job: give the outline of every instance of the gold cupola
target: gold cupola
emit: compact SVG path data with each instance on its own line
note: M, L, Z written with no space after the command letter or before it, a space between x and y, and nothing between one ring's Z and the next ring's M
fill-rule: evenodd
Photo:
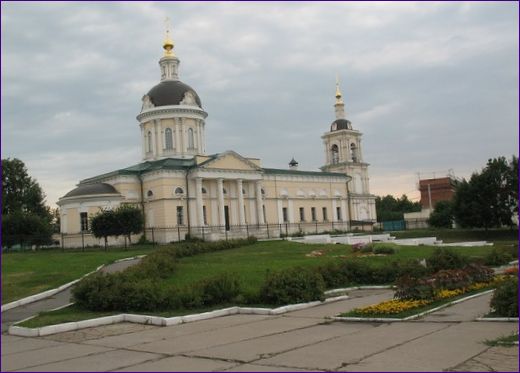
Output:
M167 29L165 39L163 45L163 46L164 51L165 49L164 56L169 56L174 57L175 55L173 51L174 45L174 43L170 35L170 31L171 30Z
M340 90L339 83L339 77L337 74L336 79L336 95L335 93L336 100L336 104L342 104L344 103L342 99L342 94Z

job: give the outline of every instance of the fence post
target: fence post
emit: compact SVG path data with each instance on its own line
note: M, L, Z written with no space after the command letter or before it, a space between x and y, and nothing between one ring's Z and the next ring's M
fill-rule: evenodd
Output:
M64 242L64 233L61 233L61 246L63 251L65 251Z
M154 247L155 245L154 231L154 227L152 227L151 229L152 237L152 241Z
M286 238L287 240L288 236L288 223L286 222L285 224Z
M267 237L270 238L269 226L267 222L266 224L267 230Z
M85 250L84 239L84 232L85 231L81 230L82 246L82 252L86 251Z
M202 233L202 238L204 242L205 239L205 233L204 226L201 227Z
M228 232L226 228L225 230L225 238L227 242L228 240Z
M246 224L246 231L247 237L249 237L249 233L248 224Z
M180 234L180 227L181 226L177 225L178 240L179 243L181 241Z
M317 235L318 232L318 223L316 219L315 224L315 231Z

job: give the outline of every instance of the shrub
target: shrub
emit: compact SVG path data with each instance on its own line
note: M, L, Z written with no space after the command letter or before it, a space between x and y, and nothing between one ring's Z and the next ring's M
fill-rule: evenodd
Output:
M431 281L425 278L419 278L413 277L409 275L406 275L399 278L396 282L396 290L394 296L394 298L402 300L421 300L432 299L434 295L434 290L433 285Z
M372 253L374 249L374 248L372 244L365 244L367 245L363 245L360 250L361 253Z
M431 278L433 281L433 286L437 289L441 289L452 290L456 289L465 288L471 284L471 280L469 274L463 270L457 269L451 269L447 270L441 270L434 274Z
M444 269L460 269L466 266L468 262L467 258L452 250L448 249L441 248L437 248L427 260L427 265L430 270L434 273Z
M421 265L419 261L411 259L413 260L409 260L400 262L395 262L390 265L397 268L396 279L407 275L411 277L416 278L426 277L429 273L428 269L425 266Z
M474 263L470 263L463 269L468 275L470 277L470 281L474 283L481 283L490 282L493 278L494 274L493 270L487 267L480 264Z
M495 291L490 303L492 310L492 314L496 316L507 317L518 317L518 277L510 277L500 284Z
M236 274L225 273L209 279L207 279L202 281L198 286L200 286L202 290L202 299L204 305L213 305L231 302L240 292L240 281Z
M485 264L491 266L498 266L509 263L513 258L511 254L508 252L504 250L499 250L495 248L494 248L485 256L484 261Z
M281 305L298 303L324 299L324 294L325 284L323 278L319 272L304 268L297 267L292 269L276 272L272 272L268 273L260 291L260 300L268 304Z
M383 245L379 246L379 245L373 249L374 254L385 254L390 255L395 253L396 251L394 247Z

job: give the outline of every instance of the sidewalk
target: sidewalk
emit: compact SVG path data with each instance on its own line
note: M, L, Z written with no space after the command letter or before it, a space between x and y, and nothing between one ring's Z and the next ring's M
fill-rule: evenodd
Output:
M281 316L236 315L168 327L159 327L126 323L87 329L40 338L27 338L2 335L2 371L237 371L319 371L328 370L351 371L435 371L472 369L477 366L484 370L516 371L518 366L518 346L505 350L489 347L482 343L517 331L517 324L502 322L485 323L472 321L475 315L482 315L488 312L490 295L482 296L439 311L422 320L387 324L367 323L326 323L324 318L352 308L375 303L392 297L392 292L387 290L364 290L351 293L352 299L285 314Z

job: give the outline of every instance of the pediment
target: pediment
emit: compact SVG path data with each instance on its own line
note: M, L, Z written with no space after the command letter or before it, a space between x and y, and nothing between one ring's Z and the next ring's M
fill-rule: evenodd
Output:
M217 154L214 158L202 163L199 167L203 169L222 169L229 170L252 171L258 171L262 169L256 165L251 161L241 156L237 153L233 151L226 151L226 152Z

